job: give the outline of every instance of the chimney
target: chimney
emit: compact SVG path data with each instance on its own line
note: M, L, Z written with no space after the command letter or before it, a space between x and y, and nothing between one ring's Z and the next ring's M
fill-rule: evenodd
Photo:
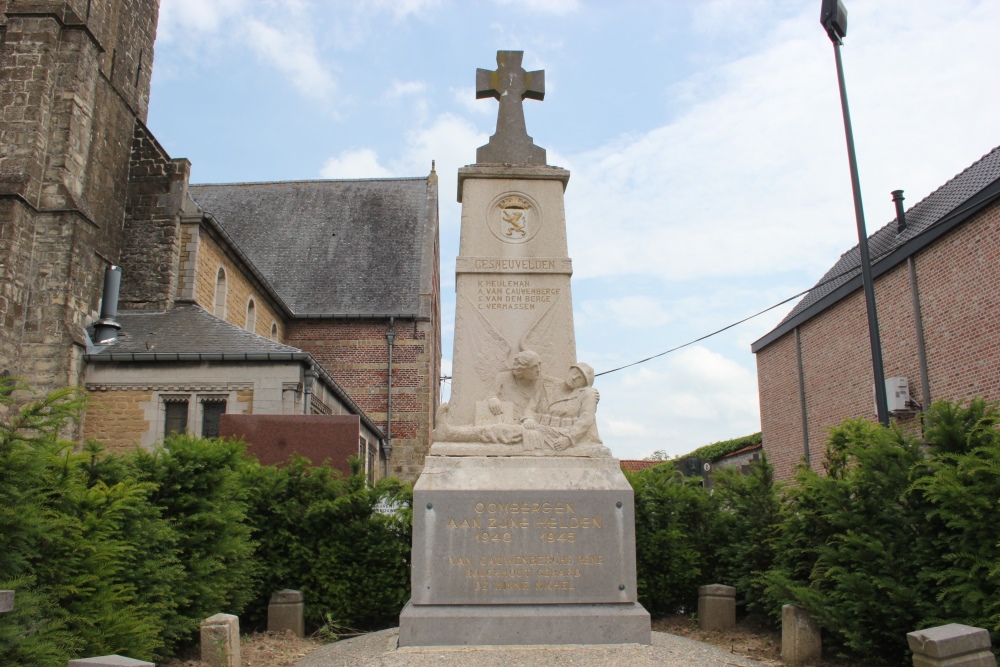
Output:
M905 213L903 205L903 190L895 190L891 192L893 202L895 203L896 213L897 233L902 233L906 228L906 224Z
M96 344L101 345L113 343L117 338L121 326L115 319L117 312L121 279L121 268L112 265L105 270L103 293L100 318L95 325L95 338Z

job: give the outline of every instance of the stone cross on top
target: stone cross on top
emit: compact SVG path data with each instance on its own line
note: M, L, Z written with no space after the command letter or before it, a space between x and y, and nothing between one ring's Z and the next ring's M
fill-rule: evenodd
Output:
M546 150L534 144L532 138L527 134L522 102L526 98L544 100L544 70L528 72L521 67L523 51L497 51L498 70L477 69L476 99L491 97L499 99L499 109L496 133L490 137L489 143L477 149L477 163L514 164L546 164Z

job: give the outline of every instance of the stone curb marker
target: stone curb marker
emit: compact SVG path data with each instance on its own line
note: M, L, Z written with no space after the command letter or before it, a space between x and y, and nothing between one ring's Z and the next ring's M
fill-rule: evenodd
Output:
M700 630L720 630L734 627L736 623L736 591L734 587L718 584L714 584L699 587L698 607L697 613Z
M201 661L222 667L241 667L241 660L239 626L239 618L234 615L220 613L203 620L200 627L201 633Z
M908 644L913 654L913 667L996 667L997 661L991 650L991 642L989 632L985 629L959 624L949 624L907 633Z

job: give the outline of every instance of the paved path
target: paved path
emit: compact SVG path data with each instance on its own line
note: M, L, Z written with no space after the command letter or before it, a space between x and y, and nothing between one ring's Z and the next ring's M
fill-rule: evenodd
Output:
M668 667L762 667L772 664L753 660L712 645L662 632L652 632L652 645L495 647L397 648L398 629L390 629L327 645L309 654L298 663L296 667L537 667L541 666Z

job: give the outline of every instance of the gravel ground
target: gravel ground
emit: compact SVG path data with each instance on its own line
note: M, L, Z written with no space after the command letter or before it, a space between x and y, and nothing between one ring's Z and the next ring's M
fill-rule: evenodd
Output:
M778 663L757 661L713 645L662 632L652 632L652 645L499 647L397 648L398 629L390 629L327 645L312 652L296 663L295 667L467 667L473 665L480 667L596 666L617 667L762 667Z

